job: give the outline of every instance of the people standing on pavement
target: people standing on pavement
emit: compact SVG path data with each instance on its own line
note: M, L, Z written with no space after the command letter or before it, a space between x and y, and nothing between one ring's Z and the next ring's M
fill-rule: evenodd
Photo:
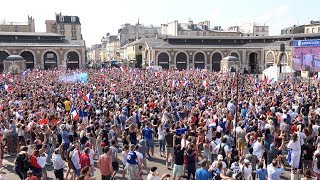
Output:
M154 153L154 146L153 133L154 133L150 122L147 122L146 127L143 128L142 131L143 138L146 140L146 144L148 148L147 155L150 159L150 157L153 157ZM150 154L151 151L151 156Z
M54 170L54 172L56 179L61 180L65 179L64 178L64 174L63 174L65 162L62 158L61 153L61 148L56 148L54 151L54 153L52 157L53 166Z
M284 171L284 166L283 162L282 157L280 154L276 159L272 160L272 163L267 166L268 178L268 180L278 180L282 179L280 177L281 175Z
M97 165L100 170L101 176L101 180L110 180L113 175L114 177L114 172L112 164L112 160L109 154L110 154L110 150L108 146L105 146L103 149L104 154L100 155L98 160Z

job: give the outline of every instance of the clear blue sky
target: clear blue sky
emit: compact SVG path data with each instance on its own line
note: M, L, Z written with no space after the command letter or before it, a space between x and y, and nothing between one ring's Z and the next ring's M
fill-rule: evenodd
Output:
M190 17L195 22L206 20L211 20L211 26L220 25L224 27L232 25L239 25L249 22L255 22L264 23L270 26L270 35L280 34L280 30L285 27L295 24L303 24L307 23L311 20L320 20L319 8L320 4L320 0L227 0L163 0L159 1L149 0L118 0L114 1L110 0L56 0L52 1L42 0L10 0L1 4L0 21L4 19L11 21L15 21L22 22L27 20L27 15L31 15L35 18L36 24L36 31L45 32L45 19L54 19L55 13L61 12L65 15L78 15L82 24L82 34L88 45L99 43L102 36L109 32L112 34L116 34L121 25L125 23L136 23L139 17L141 23L148 25L152 24L158 27L161 23L165 23L177 20L180 22L187 22Z

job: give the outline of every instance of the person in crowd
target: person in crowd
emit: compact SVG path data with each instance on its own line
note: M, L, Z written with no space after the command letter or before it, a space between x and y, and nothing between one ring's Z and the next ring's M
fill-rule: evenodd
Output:
M272 160L272 163L267 166L267 172L268 180L278 180L282 179L280 177L281 175L284 171L284 164L282 158L282 157L280 154L277 158Z
M74 145L74 149L71 153L71 159L72 167L75 177L74 175L74 180L75 178L80 176L81 166L82 165L81 162L81 158L82 156L80 151L80 147L79 143L75 143ZM85 164L89 164L90 166L90 160L88 156L86 159L86 162L82 161L84 165Z
M298 140L298 135L299 134L295 133L291 136L291 139L286 147L290 149L291 155L289 163L291 166L295 171L299 169L299 166L301 154L301 143L299 139Z
M297 79L293 82L287 79L270 82L267 76L263 79L249 74L239 74L239 91L234 91L234 79L232 74L197 70L187 70L181 71L173 69L156 71L142 69L128 68L124 72L116 69L100 68L102 69L60 70L27 70L27 76L8 73L0 77L0 83L10 85L11 91L0 89L0 156L5 160L18 151L26 142L27 150L18 152L16 161L26 163L15 163L16 174L22 178L26 177L28 162L35 176L45 175L47 169L58 169L59 155L67 162L66 179L79 177L81 170L93 167L94 150L98 158L104 154L103 148L108 146L112 165L119 149L123 151L123 163L128 179L148 178L142 172L142 167L147 167L146 162L155 160L158 170L161 166L172 167L177 180L180 172L189 174L191 179L198 161L204 159L211 160L212 168L206 166L195 173L196 178L206 176L206 171L210 172L211 178L222 177L229 178L237 172L239 163L246 159L250 161L252 169L252 178L255 179L255 172L260 179L267 178L271 179L278 178L281 171L281 162L277 160L273 167L273 160L280 154L285 144L289 149L290 164L294 170L302 168L313 170L314 175L320 175L318 142L320 142L319 130L320 108L318 80L312 80L309 85ZM83 83L66 78L81 73L87 73L87 82ZM90 163L81 165L81 157L87 147L90 149L89 157ZM267 164L267 176L262 166L255 170L257 159ZM63 152L56 154L50 152L61 146ZM93 168L80 177L88 179L87 173L93 174ZM156 174L148 169L147 173L157 178ZM159 146L155 146L155 140L159 140ZM291 133L293 139L288 141ZM129 152L127 147L133 145ZM42 173L36 172L41 169Z
M114 172L112 164L112 160L110 156L109 157L110 151L109 153L110 149L108 146L105 146L103 149L104 154L100 155L98 160L97 165L100 170L101 176L101 180L110 180L112 176L116 175L114 173Z
M54 170L54 172L56 179L61 180L65 179L64 178L64 174L63 173L65 161L62 158L61 153L61 151L62 153L61 148L56 148L54 151L54 153L52 157L53 166Z
M264 166L263 162L259 162L258 166L258 170L257 168L256 172L258 180L267 180L268 176L268 172L267 171L264 167Z
M207 180L211 178L211 172L209 172L213 170L209 169L210 165L210 162L209 162L205 159L200 162L201 166L201 168L197 169L195 175L196 173L196 178L199 180Z
M127 157L127 166L126 164L125 171L126 171L128 175L128 179L131 180L138 180L141 176L141 171L139 169L139 163L137 155L135 151L135 147L136 146L132 145Z
M27 147L23 146L20 149L20 151L14 162L15 166L15 171L21 180L26 179L28 170L29 170L30 166L30 158L31 156L27 153L28 149Z
M165 174L160 177L158 172L157 171L157 167L151 167L150 170L150 172L147 177L147 180L163 180L167 177L170 177L170 174Z

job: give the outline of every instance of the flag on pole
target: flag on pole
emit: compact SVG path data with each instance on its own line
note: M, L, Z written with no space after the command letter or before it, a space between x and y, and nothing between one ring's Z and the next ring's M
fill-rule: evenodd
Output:
M72 106L70 113L71 111L71 118L77 120L79 117L77 110L73 107Z
M125 66L121 66L120 69L122 72L126 72L126 67Z
M7 84L4 84L4 89L8 92L12 91L11 90L11 86Z
M83 99L86 103L87 102L92 99L92 95L89 91L89 93L83 97Z
M82 92L81 90L77 89L76 90L76 95L79 97L81 97L83 93Z
M204 80L202 84L206 89L209 85L208 81Z

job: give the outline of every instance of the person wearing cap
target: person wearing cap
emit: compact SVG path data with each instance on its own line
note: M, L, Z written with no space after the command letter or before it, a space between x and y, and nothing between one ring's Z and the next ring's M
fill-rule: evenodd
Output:
M251 180L252 178L252 167L250 161L246 159L244 159L242 168L244 180Z
M156 172L157 168L158 167L152 167L151 166L150 171L147 177L147 180L163 180L167 177L171 177L170 176L169 174L165 174L161 176L161 179L160 177L157 171Z
M222 163L222 168L223 172L227 172L227 164L223 161L223 157L220 153L217 157L217 160L212 163L212 168L216 168L219 162Z

